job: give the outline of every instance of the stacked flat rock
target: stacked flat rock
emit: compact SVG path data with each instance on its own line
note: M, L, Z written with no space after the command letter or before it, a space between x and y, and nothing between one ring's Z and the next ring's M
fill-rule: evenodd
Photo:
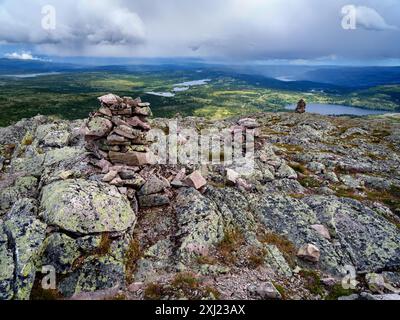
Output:
M156 163L154 154L150 152L149 147L150 142L147 139L147 133L151 128L148 122L147 118L152 115L149 103L143 103L139 98L135 99L128 97L121 98L113 94L109 94L99 98L102 107L96 112L90 115L85 132L86 148L95 156L90 162L102 170L102 181L118 187L122 193L127 194L131 199L135 198L135 194L146 182L139 174L141 167Z
M146 134L151 128L148 122L147 118L152 115L149 103L143 103L140 98L134 99L127 97L121 98L113 94L109 94L98 98L101 103L101 107L98 111L91 115L87 125L86 135L87 149L95 153L100 158L107 160L114 164L120 164L130 166L142 166L154 163L154 155L148 150L149 143L146 138Z

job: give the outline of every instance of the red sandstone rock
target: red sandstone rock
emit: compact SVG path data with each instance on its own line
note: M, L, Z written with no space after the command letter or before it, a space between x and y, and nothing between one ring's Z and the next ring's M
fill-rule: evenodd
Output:
M126 119L126 123L134 127L138 127L146 131L151 129L150 125L144 122L137 117L134 117Z
M300 258L304 259L304 260L316 263L319 262L320 258L320 251L315 245L309 244L307 244L305 245L299 249L297 256Z
M207 185L207 182L199 171L196 171L194 172L185 178L184 182L185 184L198 190Z
M103 96L102 96L97 99L102 103L102 104L110 106L118 104L122 102L123 100L119 97L113 94L108 94Z
M153 164L155 163L154 156L152 153L147 153L133 152L135 151L124 153L114 152L110 151L109 155L111 162L116 163L125 164L131 166L140 166Z

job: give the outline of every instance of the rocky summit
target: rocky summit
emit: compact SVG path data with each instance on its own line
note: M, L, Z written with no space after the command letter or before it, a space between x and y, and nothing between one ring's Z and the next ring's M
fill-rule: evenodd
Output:
M400 119L398 115L360 117L331 117L305 113L263 113L216 121L192 117L178 119L178 149L193 149L193 142L183 135L185 128L199 132L207 127L233 133L249 129L254 135L254 161L252 170L238 168L228 163L205 163L162 164L153 152L158 146L149 133L151 127L167 133L169 119L151 119L150 104L134 99L110 94L99 98L100 108L85 120L69 121L39 116L21 121L0 131L0 299L249 299L399 299L400 278ZM54 282L47 280L53 272Z

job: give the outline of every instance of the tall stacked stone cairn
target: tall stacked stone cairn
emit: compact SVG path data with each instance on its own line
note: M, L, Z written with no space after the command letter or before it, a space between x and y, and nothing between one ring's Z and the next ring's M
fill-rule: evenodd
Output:
M156 163L155 155L149 150L150 143L147 139L147 133L151 128L148 122L148 117L152 116L150 104L142 102L140 98L134 99L127 97L121 98L113 94L109 94L98 98L101 104L100 109L90 115L85 132L86 148L93 156L91 160L92 164L101 169L102 176L101 180L119 188L120 192L126 194L131 200L136 199L136 195L141 192L141 196L146 196L142 190L145 187L146 181L139 173L145 166ZM148 199L138 196L140 204L142 202L143 206L162 205L169 203L169 198L162 197L149 202Z

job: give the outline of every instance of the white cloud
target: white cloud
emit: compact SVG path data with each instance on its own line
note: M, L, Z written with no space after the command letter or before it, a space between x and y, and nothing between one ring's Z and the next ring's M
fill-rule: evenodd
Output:
M40 58L36 57L35 57L29 52L23 52L17 53L19 52L14 52L12 53L8 53L3 56L8 59L19 60L41 60Z
M72 3L60 0L53 0L51 5L55 8L55 30L49 30L44 29L41 22L46 17L42 13L43 6L48 4L41 0L19 0L17 5L14 0L5 0L0 7L0 39L9 43L27 43L36 45L51 44L57 44L61 46L73 46L77 48L100 44L114 44L118 45L125 44L135 44L143 42L145 33L143 22L137 14L124 6L120 5L119 1L105 0L77 0ZM21 6L25 10L20 10Z
M367 30L383 31L388 30L398 30L398 26L389 25L381 15L374 9L369 7L363 6L357 6L356 9L356 15L357 27L361 27Z

